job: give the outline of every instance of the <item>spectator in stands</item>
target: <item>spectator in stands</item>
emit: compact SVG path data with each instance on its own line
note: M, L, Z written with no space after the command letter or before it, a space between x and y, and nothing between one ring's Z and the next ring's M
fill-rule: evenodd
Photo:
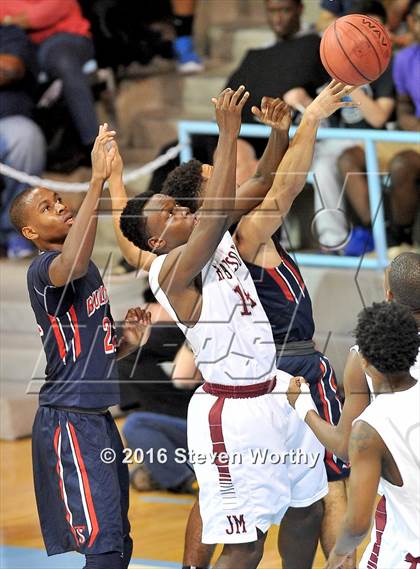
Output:
M263 96L281 97L290 105L290 98L300 97L304 102L313 98L320 87L329 79L320 61L319 51L320 37L316 34L301 31L301 17L303 10L303 3L299 0L265 0L268 22L276 37L276 43L270 47L248 51L241 63L227 81L226 86L236 89L242 84L246 85L250 93L249 99L243 110L243 122L253 123L255 118L251 111L252 106L258 106ZM296 88L300 88L296 97Z
M204 66L201 60L195 51L193 37L193 28L194 14L196 6L196 0L171 0L173 15L173 21L176 37L173 44L175 53L177 58L177 66L179 73L186 74L198 73L204 70Z
M343 250L346 255L358 256L374 249L374 244L370 226L371 222L368 188L365 173L366 169L364 149L354 141L327 140L318 145L313 165L317 183L317 190L315 196L315 211L319 212L324 209L323 213L317 213L315 220L319 243L326 249L338 249L345 245ZM339 126L343 128L384 128L395 108L394 89L392 78L392 64L376 81L356 89L350 97L359 106L341 110ZM365 14L385 23L386 13L382 3L376 0L353 0L351 12ZM346 197L357 217L356 225L350 235L345 215L337 211L338 205L343 213L345 209L342 200L343 183ZM381 161L381 154L387 150L386 145L378 145L380 163L386 163L385 157Z
M406 150L394 157L390 163L391 189L391 203L392 219L391 236L394 244L404 243L413 244L412 229L420 203L420 159L419 144L417 148ZM411 1L407 22L415 43L397 53L395 57L393 69L393 76L397 92L397 119L399 128L403 130L418 132L420 127L420 0Z
M121 382L121 409L131 411L122 429L129 448L143 450L144 464L134 464L130 474L133 487L138 490L163 489L179 492L194 493L196 490L195 477L190 467L183 458L187 456L187 408L194 389L201 380L201 376L196 370L191 352L184 345L185 339L172 319L156 301L151 291L147 289L145 293L145 300L152 315L153 324L150 330L150 336L145 346L119 362L119 375ZM168 375L160 365L165 362L175 362L172 376ZM175 449L179 449L181 460L175 462ZM165 449L159 453L159 449Z
M23 31L18 27L0 25L0 162L21 171L34 175L41 175L45 164L45 142L41 131L31 118L34 105L33 92L33 77L31 81L31 51L28 39ZM9 258L20 258L32 255L34 250L30 243L14 230L9 217L9 207L14 198L26 188L26 184L19 183L11 177L0 177L1 197L0 236L1 244L5 249Z
M90 164L90 153L98 128L93 96L85 74L82 67L94 57L93 45L90 34L90 23L83 17L77 0L1 0L0 5L0 22L4 25L16 25L26 30L31 40L37 47L37 58L40 68L47 73L50 78L54 79L58 78L62 80L64 98L84 149L84 159L82 163Z
M409 7L410 0L384 0L382 3L386 11L386 23L394 44L397 47L408 45L412 40L412 36L410 32L406 32L403 27L403 23ZM316 26L318 31L322 33L335 19L349 14L354 13L354 4L353 0L321 0L320 5L320 14Z
M320 0L320 11L316 26L318 31L321 33L336 19L345 15L351 11L353 3L353 0Z

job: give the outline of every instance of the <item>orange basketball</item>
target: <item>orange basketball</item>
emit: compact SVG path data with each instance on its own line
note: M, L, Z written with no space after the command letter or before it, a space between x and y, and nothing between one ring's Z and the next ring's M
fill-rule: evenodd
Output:
M329 74L335 79L346 84L359 86L375 80L384 72L390 61L392 50L392 43L387 31L379 21L368 16L357 14L353 14L339 18L329 25L323 35L320 46L320 54L323 65Z

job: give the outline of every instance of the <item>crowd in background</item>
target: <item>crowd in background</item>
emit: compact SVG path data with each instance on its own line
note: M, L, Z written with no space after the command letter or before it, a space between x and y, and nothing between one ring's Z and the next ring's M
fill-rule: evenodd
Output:
M146 65L156 55L174 60L179 73L199 73L204 68L193 42L194 0L161 0L157 2L134 2L127 0L3 0L0 4L0 161L29 174L41 175L46 169L66 173L81 165L89 166L91 150L98 124L95 108L96 68L108 68L118 77L124 67L135 61ZM234 89L243 83L252 94L243 112L243 122L254 122L251 106L260 104L262 96L282 97L293 110L295 123L299 122L302 112L329 79L319 58L320 33L336 18L351 13L363 13L379 19L388 26L394 45L393 61L385 73L369 85L358 88L352 96L358 107L345 109L326 126L342 128L420 130L420 2L411 0L321 0L317 30L303 25L303 6L299 0L261 0L266 6L268 22L276 38L272 46L247 51L238 67L225 82ZM193 388L200 379L192 358L175 325L152 298L146 298L151 310L158 311L147 346L121 362L123 409L132 411L123 428L127 441L132 448L166 448L170 454L177 448L186 448L186 410ZM312 168L315 174L314 213L324 208L326 213L316 217L319 248L324 251L350 255L360 255L374 248L371 226L373 214L370 210L363 148L354 141L325 140L317 143ZM381 171L390 173L385 189L388 245L413 244L413 228L419 208L420 152L414 145L378 144L377 151ZM174 491L195 492L194 477L188 465L169 461L166 467L145 456L146 465L132 473L132 482L137 489L164 488ZM0 244L8 258L24 257L34 254L28 242L13 231L8 215L8 206L24 185L4 176L0 181L2 204L0 222ZM264 141L242 139L238 147L238 184L253 174ZM194 155L203 162L212 163L215 143L214 137L194 137ZM158 192L167 175L179 162L173 160L154 174L149 187ZM171 23L172 34L165 34L156 22ZM173 374L162 368L162 362L174 362ZM191 382L182 382L182 391L176 383L176 377L191 377ZM337 208L345 181L345 201ZM348 219L354 226L349 240Z

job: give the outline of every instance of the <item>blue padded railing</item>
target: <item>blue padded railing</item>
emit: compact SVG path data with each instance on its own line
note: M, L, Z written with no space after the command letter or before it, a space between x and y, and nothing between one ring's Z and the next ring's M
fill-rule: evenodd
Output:
M338 268L358 268L361 264L362 268L384 269L388 264L384 216L381 195L381 175L379 171L375 143L381 141L420 144L420 133L412 132L354 129L334 129L322 128L318 130L317 139L324 139L353 140L363 142L365 151L370 205L371 211L374 216L373 233L375 245L376 258L367 258L349 257L315 253L296 253L296 261L303 266ZM190 135L196 134L211 135L218 134L217 123L201 121L179 121L178 126L179 143L183 146L180 157L182 162L190 160L192 156L191 140ZM244 137L267 138L270 132L270 128L263 125L243 124L240 133ZM293 127L289 130L292 137L297 127ZM313 179L310 174L308 180Z

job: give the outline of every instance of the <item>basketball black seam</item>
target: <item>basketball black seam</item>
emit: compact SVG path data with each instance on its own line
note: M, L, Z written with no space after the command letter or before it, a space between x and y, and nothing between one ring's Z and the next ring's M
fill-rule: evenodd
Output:
M348 24L352 26L360 32L370 44L376 56L380 71L382 69L382 65L381 60L378 55L374 45L370 40L366 34L361 30L353 24L350 22L346 22L346 24Z
M339 76L333 68L328 61L327 54L326 56L327 50L328 49L324 48L323 53L325 59L327 64L330 69L334 74L335 78L338 78L340 82L346 84L346 81L345 81L339 77ZM336 23L334 22L333 28L335 32L335 27Z
M362 73L353 63L347 54L342 45L338 36L336 29L335 22L334 24L334 31L336 39L336 40L342 51L345 56L354 69L356 70L358 74L364 78L368 82L372 81ZM355 28L359 31L357 27Z

